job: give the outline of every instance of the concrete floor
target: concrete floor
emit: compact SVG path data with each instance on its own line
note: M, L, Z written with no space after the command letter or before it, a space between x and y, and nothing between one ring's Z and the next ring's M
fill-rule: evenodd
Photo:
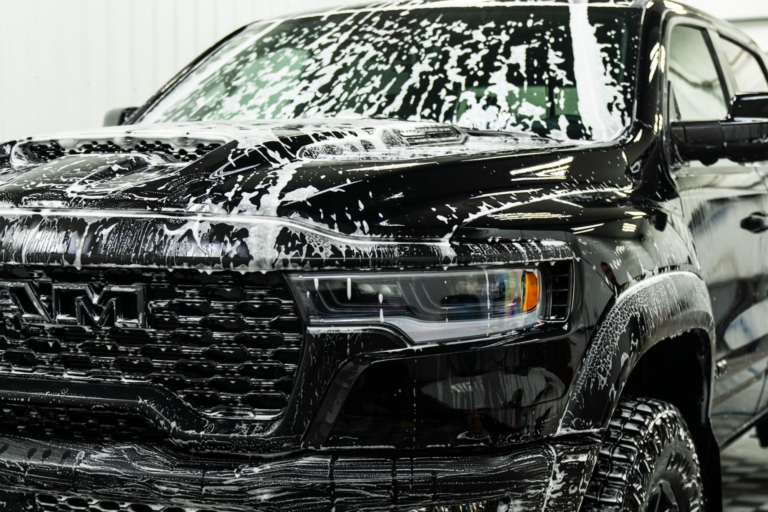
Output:
M753 433L744 437L732 445L722 453L721 460L723 471L723 488L725 512L743 512L768 511L768 449L761 448L758 441Z

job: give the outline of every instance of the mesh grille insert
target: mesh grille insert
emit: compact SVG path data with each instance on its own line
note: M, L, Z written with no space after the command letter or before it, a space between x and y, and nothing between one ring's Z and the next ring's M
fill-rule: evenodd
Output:
M572 289L571 266L570 262L558 262L551 267L545 278L548 283L548 289L550 293L547 320L554 321L563 321L567 320L569 314L571 293Z
M292 391L301 353L303 328L283 278L278 274L203 273L195 271L72 270L68 269L38 270L3 268L0 272L0 309L3 319L0 329L0 374L24 374L97 383L110 382L154 384L172 392L205 415L223 418L262 418L279 414L285 407Z
M165 441L165 436L149 421L137 415L116 411L96 411L72 407L37 407L27 404L23 405L0 405L0 432L12 435L27 436L45 439L62 439L69 440L110 442L161 443Z

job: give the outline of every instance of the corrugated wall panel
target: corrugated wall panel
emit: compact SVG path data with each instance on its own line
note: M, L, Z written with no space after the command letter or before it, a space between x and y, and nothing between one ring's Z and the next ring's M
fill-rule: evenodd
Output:
M197 55L220 39L241 26L257 19L343 4L345 0L0 0L0 116L0 142L42 133L99 126L106 110L116 107L139 105ZM346 0L354 4L360 0Z

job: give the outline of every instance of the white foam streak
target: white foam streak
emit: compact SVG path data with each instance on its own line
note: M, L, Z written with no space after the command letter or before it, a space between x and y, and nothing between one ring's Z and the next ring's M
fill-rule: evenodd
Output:
M583 124L591 130L593 140L610 140L618 136L625 128L621 112L624 106L624 98L620 88L616 85L604 63L602 49L597 39L596 29L589 21L589 7L586 0L571 0L570 11L570 24L575 62L574 67L579 98L578 105Z

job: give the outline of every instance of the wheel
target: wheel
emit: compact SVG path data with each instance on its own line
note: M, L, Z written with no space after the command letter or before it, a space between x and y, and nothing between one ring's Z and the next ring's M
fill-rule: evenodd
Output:
M582 505L581 510L586 512L609 511L654 512L696 512L705 510L700 468L694 445L687 427L679 411L673 406L664 402L643 398L622 401L617 408L607 430L594 472Z

